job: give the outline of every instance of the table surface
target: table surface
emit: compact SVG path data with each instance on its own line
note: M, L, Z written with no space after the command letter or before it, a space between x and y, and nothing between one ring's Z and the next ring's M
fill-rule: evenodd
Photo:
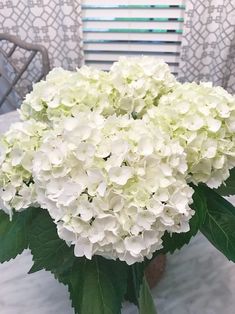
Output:
M235 265L229 261L219 252L199 233L191 242L190 245L186 246L181 250L167 257L167 266L165 275L159 284L152 291L155 303L159 314L235 314ZM29 275L27 273L32 264L32 258L29 250L25 250L23 254L19 256L14 260L0 265L0 314L73 314L69 298L68 292L66 287L56 281L50 273L43 271ZM15 112L0 116L0 133L6 131L12 122L18 121L18 114ZM125 304L122 314L137 314L137 310L133 305Z

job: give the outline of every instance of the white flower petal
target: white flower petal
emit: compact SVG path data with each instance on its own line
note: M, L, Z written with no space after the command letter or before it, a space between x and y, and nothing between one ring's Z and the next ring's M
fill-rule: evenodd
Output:
M119 185L125 185L130 178L132 177L133 173L132 168L127 166L123 166L121 167L114 167L109 170L109 173L110 181L115 183Z

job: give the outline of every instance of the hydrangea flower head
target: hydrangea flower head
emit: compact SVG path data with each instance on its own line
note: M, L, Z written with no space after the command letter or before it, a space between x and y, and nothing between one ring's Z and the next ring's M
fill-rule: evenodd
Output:
M189 180L195 183L203 182L212 188L217 187L229 177L229 170L235 166L235 97L230 94L220 87L214 87L209 83L203 83L199 84L193 83L185 83L176 87L173 92L163 96L160 100L158 108L150 109L145 118L153 121L168 133L173 138L178 139L185 150L187 157L188 171Z
M114 102L115 112L123 114L128 113L133 113L140 119L146 111L150 108L157 105L161 96L170 93L177 84L175 77L172 75L169 67L163 60L144 56L142 57L134 57L130 58L124 57L120 58L119 62L114 63L110 71L110 79L116 92L117 96Z
M150 257L155 250L162 248L162 237L165 231L172 232L184 232L189 230L189 220L194 212L189 206L192 200L192 189L186 184L185 177L187 169L184 150L177 141L171 141L167 135L161 133L155 126L146 124L141 120L134 120L127 116L118 116L114 115L106 118L94 112L81 113L73 118L67 118L51 132L46 133L41 146L35 155L33 166L33 174L38 202L42 208L46 208L57 224L59 237L75 245L75 255L90 258L94 255L100 255L114 259L118 258L130 264L143 261L145 256Z
M159 98L170 91L176 84L175 78L171 73L168 65L161 60L155 58L143 57L137 58L121 58L119 62L114 63L110 72L101 71L85 66L75 72L66 71L60 68L53 69L47 76L46 81L42 81L34 85L33 91L27 95L21 107L21 118L26 119L32 118L50 124L59 120L65 116L73 116L80 112L88 109L97 111L106 117L114 113L121 114L137 114L140 118L147 109L158 104Z
M23 122L19 122L12 125L10 129L1 139L0 149L1 153L0 158L0 208L11 215L14 208L17 211L24 209L35 203L34 185L32 181L32 163L35 151L38 149L42 135L46 130L47 126L40 122L33 120Z
M189 231L189 222L194 213L191 207L193 190L189 185L190 181L196 184L202 182L211 187L218 187L229 175L229 170L235 166L235 98L220 87L214 87L205 83L198 84L194 83L182 84L178 83L164 62L154 58L143 57L139 58L122 58L112 66L110 73L83 67L74 73L58 68L51 71L45 80L35 85L32 92L26 96L21 108L21 117L24 121L13 125L1 140L0 151L0 207L11 216L14 211L19 211L35 205L47 210L57 227L59 237L74 247L74 254L79 257L84 256L89 259L96 255L124 261L129 264L142 261L146 258L151 258L153 253L161 248L164 233L180 233Z

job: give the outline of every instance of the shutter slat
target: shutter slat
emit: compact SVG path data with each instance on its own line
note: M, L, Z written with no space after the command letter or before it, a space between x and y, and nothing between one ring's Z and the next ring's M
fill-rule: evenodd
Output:
M83 22L91 21L108 22L115 22L113 21L120 22L153 22L151 21L158 22L182 22L185 20L182 18L150 18L146 17L146 18L133 17L129 17L125 18L119 17L112 18L103 16L104 17L92 17L82 18Z
M183 23L181 22L170 22L172 21L160 22L151 21L144 22L132 21L134 22L124 21L111 21L113 20L107 21L101 21L97 20L99 21L83 21L83 25L84 29L100 29L98 28L105 29L109 28L132 29L154 29L175 30L182 30L183 28Z
M110 18L121 17L132 17L136 18L140 17L149 18L183 18L184 12L184 10L180 9L176 9L172 8L168 9L149 9L96 9L83 9L83 17L86 18L92 18L90 17L101 18L105 16L106 16Z
M180 33L181 35L182 31L183 30L167 29L153 29L145 28L147 29L139 28L133 28L135 29L129 28L84 28L83 31L85 33Z
M113 6L114 5L132 5L130 4L142 5L143 3L147 5L156 5L157 1L155 0L144 0L146 1L140 0L111 0L113 1L107 0L99 0L101 1L93 0L83 0L83 5L97 5L98 1L101 4L105 5L110 5L111 2ZM185 0L162 0L160 3L167 5L180 5L184 4Z
M84 39L85 41L90 40L105 40L103 39L110 40L126 40L133 41L131 40L138 41L150 41L148 40L155 41L172 41L174 42L181 41L181 34L173 33L122 33L100 32L85 32L84 35Z
M86 61L94 61L92 60L99 61L116 61L118 60L120 56L140 56L144 54L140 51L129 53L131 52L118 52L120 53L114 52L108 53L105 51L93 52L95 51L85 51L86 59ZM160 59L163 55L164 56L164 58L165 62L174 63L178 63L179 61L179 56L175 55L164 55L163 54L160 58L158 54L157 58L158 56ZM156 56L156 54L154 53L145 53L145 55Z
M180 42L177 43L177 42L170 44L163 42L146 42L148 41L140 42L134 42L113 41L109 42L109 41L105 42L85 41L84 44L84 48L86 52L86 50L103 51L135 51L139 51L143 53L148 52L165 53L180 53Z
M98 68L96 69L106 70L108 71L112 65L113 63L114 62L110 62L106 61L106 62L94 60L95 61L86 61L85 64L90 66L93 67ZM169 66L171 70L172 73L177 73L178 71L178 65L172 65L170 64Z
M111 4L94 4L90 5L82 5L82 9L98 10L115 9L158 9L158 10L165 9L185 9L185 6L183 5L161 4L150 4L152 5L146 4L122 4L124 5L116 4L117 5Z

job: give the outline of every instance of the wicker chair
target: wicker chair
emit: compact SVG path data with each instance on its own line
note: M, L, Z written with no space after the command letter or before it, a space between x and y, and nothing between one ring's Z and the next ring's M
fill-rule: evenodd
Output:
M32 84L39 81L46 76L50 69L48 54L46 48L40 45L32 44L27 43L12 35L0 33L0 114L16 109L24 98L25 94L32 89ZM36 75L32 75L33 72Z

